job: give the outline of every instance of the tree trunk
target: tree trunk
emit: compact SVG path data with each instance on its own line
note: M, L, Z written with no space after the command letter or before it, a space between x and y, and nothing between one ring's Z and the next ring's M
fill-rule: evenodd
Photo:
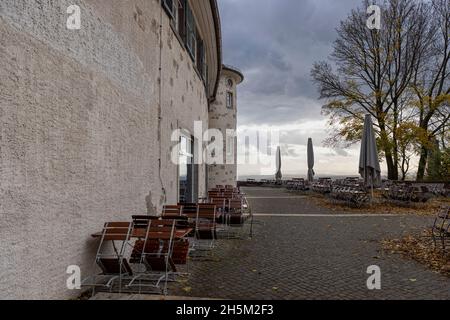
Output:
M417 177L417 181L424 181L425 177L425 173L428 160L429 150L428 146L423 142L421 143L420 157L418 167ZM429 122L433 113L430 112L424 116L422 113L420 116L420 127L423 131L428 133ZM431 137L426 138L429 140L430 138Z
M418 168L417 177L417 181L423 181L425 176L425 172L427 163L428 155L428 149L424 146L422 146L421 149L420 158Z
M379 125L380 129L380 134L382 142L382 147L385 154L388 172L388 179L391 180L397 181L399 177L398 172L398 167L394 160L394 155L393 157L392 149L389 142L388 137L386 130L385 123L383 118L379 117L378 120Z
M393 156L391 152L391 150L385 150L385 156L387 165L388 173L388 179L390 180L397 181L399 177L398 174L398 168L394 163Z

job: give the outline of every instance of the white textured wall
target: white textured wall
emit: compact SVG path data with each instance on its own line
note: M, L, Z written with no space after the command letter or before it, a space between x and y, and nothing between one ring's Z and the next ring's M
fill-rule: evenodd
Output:
M237 130L237 75L225 69L222 72L215 102L211 104L210 108L209 119L210 128L220 130L223 136L224 154L224 164L210 165L208 168L208 189L214 188L218 185L231 185L236 186L237 182L237 156L236 143L235 141L234 159L234 163L227 162L226 155L226 135L227 129ZM233 109L227 108L226 103L227 92L232 92L234 100L233 103ZM228 87L228 79L233 79L233 87Z
M192 68L192 62L173 34L167 16L163 13L162 96L162 186L158 175L159 139L158 134L159 72L159 30L160 8L157 0L28 0L0 0L0 149L0 299L70 298L78 294L65 289L66 267L71 264L80 265L85 276L92 267L97 241L91 239L90 234L100 230L105 221L129 220L133 214L150 213L164 203L162 187L166 189L168 203L177 201L177 167L169 162L171 131L179 126L192 130L194 120L208 121L206 96L202 83ZM82 9L82 29L77 31L66 30L66 7L77 3ZM203 191L205 173L203 169L199 180Z

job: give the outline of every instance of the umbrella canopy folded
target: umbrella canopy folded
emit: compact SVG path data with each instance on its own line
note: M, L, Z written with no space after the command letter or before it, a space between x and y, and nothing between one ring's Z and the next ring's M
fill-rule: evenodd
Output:
M276 160L276 162L277 170L275 178L278 182L279 181L282 179L281 166L281 149L279 146L277 149Z
M311 138L309 138L308 141L307 152L308 172L308 180L309 182L313 182L315 173L313 169L314 167L314 156L313 143Z
M359 168L359 172L364 180L366 186L371 186L372 188L381 184L381 173L375 136L372 120L370 115L366 115L365 120L363 135L361 145Z

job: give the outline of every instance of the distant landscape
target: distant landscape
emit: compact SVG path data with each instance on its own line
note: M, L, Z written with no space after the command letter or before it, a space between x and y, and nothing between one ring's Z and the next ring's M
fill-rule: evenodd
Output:
M245 181L248 179L252 179L259 180L266 179L270 180L274 179L274 175L242 175L238 176L238 181ZM321 178L332 178L333 180L338 179L343 179L347 177L360 177L357 175L318 175L314 178L318 179ZM282 180L289 180L295 178L302 178L306 179L306 175L285 175L287 176L283 176Z

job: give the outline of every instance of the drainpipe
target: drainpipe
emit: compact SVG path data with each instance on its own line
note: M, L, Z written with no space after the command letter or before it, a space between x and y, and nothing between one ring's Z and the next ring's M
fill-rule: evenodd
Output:
M159 174L158 174L161 187L164 199L165 204L167 199L166 189L165 189L162 177L162 82L163 84L162 77L162 60L163 54L162 56L163 44L163 13L164 15L162 4L162 0L159 0L160 12L159 41L160 39L159 48L159 91L158 116L158 139L159 145L158 168Z

